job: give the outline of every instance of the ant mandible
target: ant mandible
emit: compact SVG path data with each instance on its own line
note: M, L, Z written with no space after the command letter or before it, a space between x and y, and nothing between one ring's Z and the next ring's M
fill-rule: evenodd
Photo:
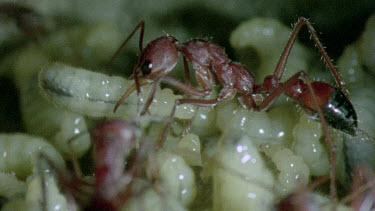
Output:
M172 36L162 36L152 41L143 49L142 47L145 21L140 22L114 55L108 64L109 66L125 45L138 29L142 30L140 34L139 46L141 53L138 63L133 72L135 84L129 88L115 106L114 112L125 98L136 89L139 96L140 86L154 81L153 88L146 102L141 115L146 113L154 97L157 85L162 81L177 88L186 94L201 97L209 95L214 84L219 84L223 86L216 99L198 99L184 98L176 100L168 120L158 140L157 147L161 147L165 139L177 106L183 104L191 104L199 106L213 106L224 100L232 100L238 91L241 96L241 104L251 110L262 111L271 106L282 93L298 102L304 111L313 119L320 120L330 149L331 176L330 193L332 199L336 198L335 179L335 145L330 136L327 125L331 126L353 136L357 135L357 115L348 97L343 81L320 41L314 29L306 18L299 18L277 64L273 74L265 77L263 83L259 85L254 83L254 78L247 68L240 64L231 61L227 56L223 48L206 40L196 39L182 43ZM303 71L298 72L285 82L280 82L291 50L296 40L298 34L303 26L306 26L336 81L338 88L323 82L310 82L307 73ZM185 77L185 83L168 75L177 63L179 53L183 54ZM193 88L190 82L188 61L195 71L195 77L201 89ZM142 72L141 76L137 75Z

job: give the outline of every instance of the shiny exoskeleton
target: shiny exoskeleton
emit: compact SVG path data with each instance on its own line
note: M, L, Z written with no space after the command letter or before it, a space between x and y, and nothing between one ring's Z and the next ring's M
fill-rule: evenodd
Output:
M355 110L348 99L344 84L339 74L324 48L311 24L304 18L300 18L295 25L292 33L280 57L273 74L266 77L262 84L255 84L253 75L243 65L230 61L222 47L208 41L200 39L195 39L182 43L172 36L164 36L151 41L144 49L142 48L144 29L144 21L137 25L112 58L109 65L138 29L141 29L139 44L141 55L138 63L133 72L135 84L129 88L115 106L114 112L125 98L136 89L139 95L141 86L150 82L154 82L153 88L141 114L145 114L153 100L157 86L160 82L164 82L175 87L188 95L203 97L211 94L213 85L220 84L222 87L217 98L213 99L207 99L185 98L176 100L166 125L161 133L157 147L162 147L174 115L177 105L188 103L199 106L213 106L224 100L231 100L238 92L241 96L241 104L251 110L261 111L266 109L273 104L280 95L284 93L299 103L309 116L322 122L324 133L330 149L330 164L335 167L335 145L330 136L327 124L351 135L356 135L358 125ZM335 79L338 89L331 85L323 82L310 82L306 73L302 71L297 73L284 82L280 82L290 53L298 34L303 26L306 26L314 41ZM184 60L185 84L167 74L177 65L178 54L182 54ZM336 197L335 180L335 169L332 166L331 170L330 194L332 199ZM188 63L190 63L195 72L195 76L200 88L191 87ZM143 73L139 77L139 72Z
M162 36L152 41L142 50L142 44L144 28L144 21L138 25L120 48L119 51L140 27L141 29L140 47L141 53L138 64L134 69L135 85L139 93L140 79L144 85L150 81L155 81L155 86L162 81L176 87L187 94L197 96L208 96L212 91L213 85L218 84L222 85L218 98L214 99L181 99L176 101L176 105L186 103L202 106L213 106L223 100L232 100L238 91L241 96L241 103L249 109L260 111L268 108L283 93L296 100L313 119L319 120L316 107L311 96L316 95L319 107L322 111L327 122L330 126L352 135L356 135L357 125L357 119L355 111L349 100L341 90L344 84L309 22L304 18L300 18L296 24L292 34L282 54L273 74L266 77L263 83L258 85L254 83L254 77L247 68L240 64L231 61L227 56L223 48L206 40L195 39L182 43L172 36ZM299 72L283 83L280 82L289 54L299 32L303 25L306 25L330 69L340 89L323 82L315 82L311 83L314 93L310 92L305 81L299 79L307 73ZM184 56L186 83L183 83L167 74L177 65L179 53ZM188 62L190 63L195 72L195 76L201 90L190 86ZM142 115L146 112L151 103L155 93L152 92L143 110ZM129 90L116 105L115 110L128 95ZM143 74L138 76L139 72Z

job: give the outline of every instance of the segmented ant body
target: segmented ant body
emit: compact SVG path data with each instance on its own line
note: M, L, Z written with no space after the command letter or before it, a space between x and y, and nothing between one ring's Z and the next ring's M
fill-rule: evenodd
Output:
M130 168L125 172L126 157L134 147L136 138L134 126L126 122L119 120L109 120L102 123L95 128L91 135L94 143L95 162L95 184L88 183L77 177L67 172L58 169L49 159L42 155L51 167L56 170L60 181L67 190L84 209L82 210L119 210L122 206L131 196L131 190L134 179L139 171L137 162L139 158L139 153L131 164ZM93 188L93 192L86 192L89 187ZM47 200L46 195L43 199Z
M283 93L297 101L312 118L318 119L318 110L314 104L313 95L305 81L299 79L307 74L302 71L297 73L284 83L280 82L289 54L301 28L306 25L318 48L321 52L340 89L323 82L312 82L311 86L316 96L319 106L328 124L351 135L355 135L357 130L357 117L353 107L345 94L344 83L341 79L338 72L325 51L310 23L304 18L300 18L296 24L289 40L272 75L267 76L262 84L258 85L254 83L254 78L247 68L240 64L231 61L220 46L201 39L194 39L185 43L181 43L175 38L171 36L163 36L152 41L142 50L142 44L144 29L144 22L140 23L119 49L113 59L140 27L141 35L139 45L141 52L138 64L134 69L135 86L131 87L117 103L114 111L135 88L140 92L140 86L154 80L156 85L161 81L165 82L190 95L199 96L206 96L210 94L214 84L220 84L224 87L220 91L218 98L214 99L192 99L188 98L176 100L176 105L187 103L200 106L213 106L223 100L232 100L238 91L241 95L241 103L248 108L259 111L267 109ZM184 60L186 83L183 83L176 79L167 75L176 66L179 52L183 55ZM197 82L202 89L197 89L190 86L189 70L187 61L191 63L194 70ZM151 103L155 93L152 92L142 112L144 114ZM142 76L138 76L139 70L142 72Z
M154 97L157 85L162 81L177 88L188 95L203 97L211 94L213 85L219 84L223 86L216 99L202 99L184 98L176 100L174 106L157 144L158 148L162 146L171 124L177 105L184 104L191 104L199 106L213 106L224 100L232 100L238 91L241 96L241 104L251 110L261 111L270 107L276 100L283 93L300 104L302 108L311 118L321 121L330 151L331 175L330 191L331 199L336 198L335 179L335 145L332 140L327 125L331 126L351 135L357 135L357 115L351 103L348 99L344 83L334 65L325 50L311 24L304 18L300 18L295 25L292 33L281 55L273 74L266 77L261 85L255 84L253 75L242 65L231 61L221 47L206 40L196 39L183 43L171 36L164 36L151 41L144 49L142 48L144 29L144 22L139 23L134 30L125 41L112 58L109 65L137 30L141 29L139 44L141 54L138 64L133 71L135 83L128 90L118 102L114 110L115 111L125 98L136 89L139 95L141 86L154 81L154 86L144 107L141 116L146 113ZM323 82L310 82L307 73L303 71L298 72L284 82L280 82L290 53L300 31L303 26L306 26L336 81L338 88ZM185 83L168 75L177 63L179 52L184 56ZM193 88L190 82L188 61L195 71L195 76L200 88ZM141 76L137 75L142 72Z

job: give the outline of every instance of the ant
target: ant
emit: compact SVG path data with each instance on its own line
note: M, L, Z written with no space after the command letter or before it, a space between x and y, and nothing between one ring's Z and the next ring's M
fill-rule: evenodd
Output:
M38 44L38 36L45 31L43 24L43 20L42 16L33 10L29 8L19 5L15 3L7 2L5 2L0 4L0 14L4 14L7 17L15 20L17 25L24 34Z
M342 199L342 201L351 201L351 207L355 210L373 210L375 207L375 191L374 187L375 183L375 174L369 166L363 165L359 165L355 171L353 176L352 189L350 194Z
M238 91L241 97L240 102L250 110L261 111L270 107L276 100L283 93L297 102L310 118L321 122L330 151L331 170L330 195L332 200L336 199L335 174L335 146L328 129L328 125L353 136L357 136L358 128L357 116L352 104L348 99L348 93L337 69L326 52L313 27L306 18L301 17L297 22L276 66L273 74L265 77L262 84L255 84L254 77L247 68L240 64L231 61L227 56L223 48L206 40L195 39L182 43L172 36L162 36L152 41L143 49L143 39L145 22L141 21L123 43L108 63L107 68L138 29L140 31L139 48L141 52L138 63L133 70L133 75L135 82L125 93L115 106L114 113L120 104L136 89L139 96L141 86L154 81L153 88L140 115L145 115L154 97L157 86L161 81L171 85L188 95L200 97L208 96L212 91L212 87L219 83L223 86L216 99L201 99L184 98L176 100L167 122L158 140L157 148L162 146L171 124L177 106L183 104L190 104L198 106L214 106L224 100L232 100ZM291 50L303 25L306 26L323 57L335 80L337 87L323 82L310 82L306 72L300 71L284 82L280 82ZM185 76L185 83L168 75L177 63L179 53L183 56ZM192 87L190 80L188 62L195 71L195 77L201 89ZM366 135L362 130L362 135ZM138 76L140 71L142 75Z
M44 160L56 171L60 181L67 190L82 206L84 210L119 210L125 202L131 198L132 194L132 187L134 180L139 174L140 163L139 162L146 152L141 148L130 163L129 169L125 170L126 158L136 146L136 130L133 124L119 120L107 120L97 126L90 135L94 143L95 165L95 183L93 184L84 181L78 177L68 172L58 169L46 155L40 153L40 158ZM44 209L46 206L46 194L43 175L41 180L43 193ZM92 192L88 191L90 187L94 189ZM87 201L87 196L89 197Z
M375 206L375 193L374 184L375 186L374 173L370 168L366 166L359 166L356 170L353 177L352 189L349 194L344 197L339 201L342 206L346 204L350 206L352 210L373 210ZM324 203L319 205L315 200L314 202L313 196L309 194L309 190L311 190L327 181L328 177L322 176L317 178L305 187L301 187L294 192L279 201L276 205L276 210L282 211L287 210L319 210L323 207L331 206L332 210L336 210L336 204L332 204Z

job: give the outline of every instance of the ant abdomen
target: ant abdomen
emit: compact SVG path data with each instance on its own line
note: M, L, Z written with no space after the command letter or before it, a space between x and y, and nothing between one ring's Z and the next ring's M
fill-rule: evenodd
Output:
M338 89L331 85L323 82L312 82L311 85L317 95L317 99L327 123L334 128L342 131L348 134L352 135L356 135L357 127L358 126L356 113L351 103L340 89ZM303 107L307 112L312 119L319 121L319 118L310 92L306 91L304 93L300 95L300 102ZM309 88L305 87L307 91L307 89Z

